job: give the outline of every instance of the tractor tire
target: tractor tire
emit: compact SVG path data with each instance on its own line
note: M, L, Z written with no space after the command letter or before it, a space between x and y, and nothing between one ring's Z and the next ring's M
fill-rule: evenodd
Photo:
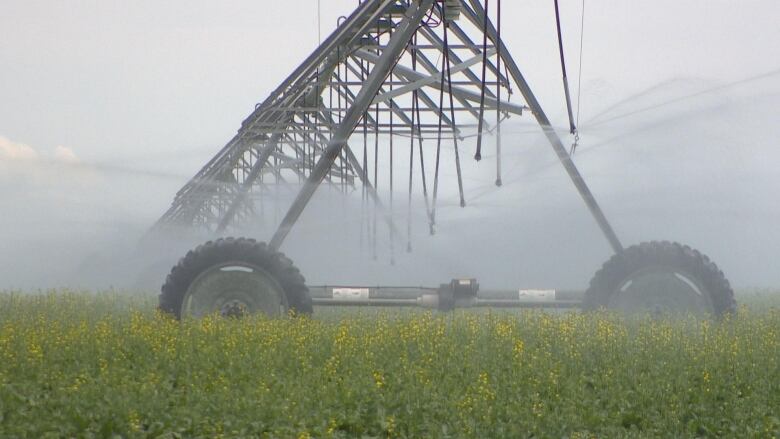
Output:
M313 310L311 297L302 274L283 253L272 250L266 244L253 239L228 237L207 242L188 252L172 269L168 275L159 295L159 309L179 319L187 315L198 317L218 310L224 315L239 315L235 313L254 312L271 307L269 314L278 314L280 308L299 314L311 314ZM193 300L199 301L201 310L193 313L189 306ZM279 304L268 302L268 297L277 297ZM262 293L269 296L262 298Z
M689 247L675 242L653 241L632 246L615 255L605 263L592 279L583 299L583 309L592 310L603 308L636 311L631 309L632 302L638 309L646 311L685 311L684 307L652 307L654 301L658 300L662 304L686 305L687 307L719 316L735 311L736 307L733 290L722 272L708 257Z

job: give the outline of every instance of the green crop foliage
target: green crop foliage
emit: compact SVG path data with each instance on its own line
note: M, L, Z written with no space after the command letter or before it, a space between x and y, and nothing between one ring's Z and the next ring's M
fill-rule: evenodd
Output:
M260 316L238 320L214 317L178 322L156 312L154 297L54 291L34 294L0 293L0 437L570 437L775 437L780 435L780 318L779 301L765 293L759 307L743 306L735 316L722 320L626 318L608 314L552 313L537 311L444 313L390 309L377 312L328 310L312 318L265 319Z

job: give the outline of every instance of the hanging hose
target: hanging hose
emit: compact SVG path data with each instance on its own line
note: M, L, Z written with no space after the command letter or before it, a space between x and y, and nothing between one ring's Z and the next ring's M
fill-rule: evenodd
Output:
M445 22L444 31L444 48L446 56L445 60L450 109L450 117L453 137L458 185L460 198L460 206L465 208L465 202L461 168L460 163L458 143L458 134L456 130L456 126L454 106L454 101L452 91L452 86L450 62L448 39L448 26Z
M378 102L375 106L375 118L374 123L375 133L374 156L374 189L378 195L379 190L378 181L378 164L379 142L379 105ZM373 224L372 231L372 245L373 259L377 261L377 217L376 198L374 198L374 205L372 211ZM379 34L379 28L377 24L376 33L377 31L377 47L379 47L381 40L381 34Z
M441 146L442 134L443 112L445 81L444 66L446 65L448 56L446 50L443 55L441 76L439 89L440 91L438 110L437 144L436 152L434 176L433 195L431 211L431 214L429 218L429 231L432 236L435 232L435 218L438 193L438 186ZM446 33L446 23L444 28Z
M315 134L320 132L319 125L319 117L314 116L314 122L313 131L315 135L313 143L311 144L310 157L310 170L309 168L310 175L313 170L314 166L316 149L316 143L320 141ZM320 89L320 73L318 68L315 76L316 92L316 96L320 96L322 92ZM317 107L316 112L320 112L320 104L322 99L318 97L317 102Z
M304 176L305 178L307 156L307 152L309 145L309 116L307 111L305 111L302 116L303 122L303 147L301 153L302 158L301 167L301 171L299 174L299 184L302 183Z
M481 152L484 123L484 108L486 89L487 53L487 37L488 15L488 0L485 0L484 11L483 35L482 54L483 55L482 62L481 90L480 99L480 108L478 122L478 131L476 151L474 158L478 161L482 159Z
M394 112L392 111L394 107L394 103L393 99L390 99L389 104L390 111L389 116L389 167L389 203L390 217L392 218L394 214L394 199L393 195L394 185L393 181L394 159L393 128L394 124ZM390 261L391 265L395 265L395 244L394 228L390 226L389 231L391 256ZM393 75L391 70L389 77L389 89L392 94L393 89Z
M426 211L429 221L433 221L431 209L428 196L426 173L424 158L423 140L422 131L420 109L418 90L413 90L413 99L417 122L417 134L419 147L420 163L422 187ZM416 54L414 51L412 60L415 70L417 61Z
M343 187L344 199L345 201L348 187L348 172L351 176L350 167L348 162L346 149L343 152L342 164L343 163L342 179L344 182ZM348 98L349 70L347 65L348 59L345 57L344 64L344 71L342 83L343 84L344 104L345 109L349 105ZM345 110L340 110L340 120L343 121Z
M497 0L496 29L496 41L494 42L497 51L496 72L497 79L496 96L496 153L497 157L496 162L496 178L495 185L499 187L502 186L501 167L501 86L501 48L502 44L501 39L501 0ZM484 11L487 13L487 9Z
M336 69L337 89L336 89L338 100L337 99L338 111L337 110L339 124L341 124L343 117L342 94L344 94L344 106L346 106L346 85L348 68L344 63L339 63ZM342 151L339 156L339 163L338 168L341 174L340 183L342 194L346 195L346 186L347 188L346 177L347 165L345 160L346 152ZM342 197L342 209L345 209L346 197ZM337 50L337 59L341 60L340 49L339 47ZM343 77L341 72L342 64L344 70Z
M408 193L407 208L407 243L406 250L409 254L412 250L411 243L412 221L411 217L412 209L413 174L414 158L414 132L416 116L416 105L417 101L416 90L414 90L413 95L411 111L410 140L409 167ZM413 71L416 67L416 48L417 34L415 33L411 40L412 48L412 65Z
M282 203L279 203L279 186L280 180L279 181L280 174L279 170L278 156L274 155L273 165L276 172L274 172L275 179L274 192L275 201L274 204L275 208L274 215L274 224L279 224L278 218L279 216L279 205Z
M367 191L365 182L368 181L368 174L367 167L368 169L367 152L368 132L367 128L368 120L368 113L366 110L363 114L363 176L362 181L364 182L361 186L362 190L361 197L361 220L360 243L361 253L363 249L363 240L364 222L366 222L365 226L366 232L366 238L368 238L368 225L365 218L366 212ZM364 62L361 58L360 62L361 82L365 81L365 67Z
M428 216L429 220L432 220L432 216L428 193L427 181L426 174L424 158L423 147L423 139L420 133L422 132L421 128L420 117L419 102L416 103L418 140L420 160L421 176L423 193L427 216Z
M378 164L379 142L379 105L375 104L375 133L374 156L374 190L378 192ZM373 224L372 231L373 253L373 259L377 260L377 221L376 202L374 199L374 209L372 209Z
M412 249L411 244L412 220L411 222L412 201L413 179L413 170L414 162L413 158L414 154L414 138L413 134L410 138L409 169L408 189L407 212L407 244L406 249L407 253L410 253ZM411 126L410 128L412 133L414 132L415 120L415 103L413 99L412 104Z

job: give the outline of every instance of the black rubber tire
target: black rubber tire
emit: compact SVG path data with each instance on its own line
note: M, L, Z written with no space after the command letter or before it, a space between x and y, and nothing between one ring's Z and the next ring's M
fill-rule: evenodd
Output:
M583 299L583 309L588 310L607 308L611 295L631 276L640 270L655 266L678 270L695 279L698 284L706 290L713 307L715 315L720 316L737 310L732 288L722 272L709 258L698 251L680 243L664 241L651 241L629 247L609 259L593 277Z
M233 261L242 261L263 268L277 281L284 291L290 309L299 314L311 314L313 310L311 297L304 278L291 260L282 253L271 249L264 242L258 242L253 239L228 237L207 242L188 252L172 269L168 275L159 295L159 309L179 319L181 318L182 307L185 294L195 278L206 269L222 263Z

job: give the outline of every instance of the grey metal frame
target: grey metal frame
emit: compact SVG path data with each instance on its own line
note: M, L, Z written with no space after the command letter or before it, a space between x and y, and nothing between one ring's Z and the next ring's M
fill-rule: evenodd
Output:
M322 181L344 188L360 182L371 200L382 210L382 204L365 168L349 144L362 135L402 135L420 139L445 134L457 141L467 126L462 119L478 122L482 108L497 112L495 129L500 130L499 116L533 114L562 165L615 253L623 251L622 245L571 158L491 20L485 20L485 11L479 0L461 0L456 3L460 14L460 21L446 21L439 2L434 0L366 0L275 90L243 122L238 132L177 194L171 206L155 225L155 230L171 226L203 227L212 232L221 234L234 225L252 221L257 214L254 204L262 201L263 190L271 185L288 186L291 178L303 184L269 243L274 248L280 247ZM502 88L511 91L514 84L525 102L513 103L500 98ZM397 99L413 93L418 104L416 111L398 104ZM485 51L487 79L471 69L480 66ZM450 95L454 106L437 103L435 94ZM438 34L446 29L453 40L445 48L444 39ZM449 66L439 66L434 57L449 59ZM485 32L490 46L477 44ZM389 215L384 215L389 227L397 231ZM491 124L483 119L480 125L491 131ZM417 61L417 69L409 65L411 57ZM445 85L445 75L456 77ZM495 148L501 150L500 134ZM441 22L441 27L432 25L433 20Z

